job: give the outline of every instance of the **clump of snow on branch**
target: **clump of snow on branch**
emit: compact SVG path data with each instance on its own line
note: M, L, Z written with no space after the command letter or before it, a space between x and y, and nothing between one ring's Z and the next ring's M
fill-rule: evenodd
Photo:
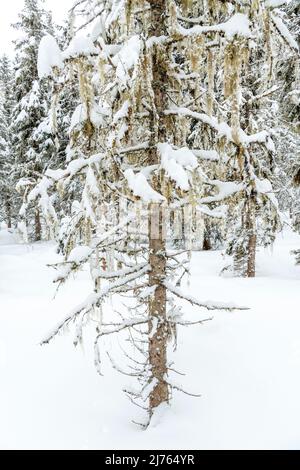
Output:
M86 36L75 36L70 43L67 49L63 53L63 59L69 59L77 57L94 55L99 53L99 50L95 46L91 38Z
M171 145L166 143L158 144L158 149L160 153L161 157L161 167L166 171L166 175L172 179L181 190L188 191L190 187L189 176L186 169L190 169L191 170L195 169L198 165L197 159L193 152L186 147L180 149L174 150Z
M128 73L135 65L138 61L140 53L141 47L141 39L137 35L130 38L116 55L113 59L113 62L116 67L116 75L121 83L126 83L128 77Z
M85 122L89 118L90 120L96 128L100 127L103 123L104 121L104 117L105 113L104 112L99 106L94 103L89 113L89 116L87 111L86 106L82 105L83 104L78 105L73 114L71 120L70 128L70 132L77 126Z
M161 202L165 200L165 198L153 189L148 182L144 174L140 173L134 174L133 170L127 169L124 173L126 179L129 187L133 194L138 197L145 202Z
M208 33L213 32L219 32L224 34L226 38L230 40L234 38L235 36L239 36L247 38L251 38L250 22L248 16L244 14L240 13L236 13L226 22L215 25L209 26L202 26L198 25L191 28L187 29L181 26L178 27L179 33L185 36L199 35Z
M54 37L48 34L42 38L40 43L38 55L38 74L40 79L51 76L55 67L60 70L63 68L63 63L62 54L58 45Z

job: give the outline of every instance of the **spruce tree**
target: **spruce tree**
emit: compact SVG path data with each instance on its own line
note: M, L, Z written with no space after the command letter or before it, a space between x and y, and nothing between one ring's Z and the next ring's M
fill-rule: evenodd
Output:
M216 20L225 25L225 31L215 30L208 48L204 47L205 53L201 52L203 48L201 42L191 48L200 61L198 90L197 103L192 110L199 108L212 118L210 127L200 114L191 113L191 109L179 109L180 114L193 118L190 140L214 149L216 157L208 161L210 175L215 179L232 183L223 186L219 195L208 194L205 200L215 206L219 199L227 198L227 224L217 231L213 229L213 237L225 235L227 251L233 257L233 270L235 274L250 277L255 276L257 246L266 246L272 244L281 225L280 214L276 193L279 176L282 172L279 161L280 151L276 146L277 135L273 128L278 125L278 110L280 98L276 84L276 67L278 59L284 54L296 58L299 47L282 20L280 8L285 2L242 1L238 2L207 2L195 1L188 2L187 13L181 20L192 27L181 27L182 34L201 37L205 28L209 29L212 21ZM207 224L208 232L211 224Z
M75 69L79 88L80 102L72 117L70 129L70 163L63 169L45 171L45 181L55 186L63 196L73 184L78 184L78 198L72 206L68 225L64 234L65 260L54 267L58 270L56 281L60 285L89 261L95 292L64 319L43 342L47 343L68 325L76 324L75 345L82 341L82 330L87 321L96 321L95 342L95 365L101 373L100 345L105 336L127 331L134 351L125 351L125 356L133 362L126 371L110 357L113 367L137 379L141 387L136 391L125 389L129 398L147 411L149 420L159 405L168 403L174 390L183 391L181 386L175 383L168 353L168 343L171 338L176 339L176 326L202 323L205 319L191 321L184 319L176 298L207 310L232 309L234 305L215 302L202 302L189 296L184 287L183 278L188 271L184 253L190 251L190 241L193 231L189 224L204 213L213 216L220 216L220 210L207 207L209 201L204 195L206 186L213 187L215 192L224 191L217 197L219 201L238 190L238 185L211 179L201 170L201 158L216 152L210 149L186 146L192 119L203 122L208 128L221 133L223 127L209 114L194 111L198 89L184 85L192 76L191 69L196 58L187 53L192 42L203 36L204 43L220 32L226 35L230 24L216 25L211 17L212 25L196 35L178 24L185 11L187 2L138 1L125 1L125 8L118 2L76 2L72 13L78 8L87 14L85 24L94 23L91 35L77 34L62 55L66 67ZM105 300L113 294L117 296L133 296L134 302L127 301L127 311L119 313L120 317L113 315ZM179 254L170 243L170 239L185 237L185 250ZM49 65L61 61L57 50L49 60ZM187 213L184 223L184 234L173 234L182 228L181 212ZM250 33L233 26L234 32L243 38ZM167 216L170 212L174 215L172 225ZM55 79L55 65L50 79ZM231 130L225 128L230 140ZM191 109L186 107L190 101Z
M14 162L14 157L12 149L12 140L10 128L12 121L12 112L14 105L14 99L12 89L13 82L11 64L8 57L4 55L0 60L0 211L1 217L6 223L9 229L16 225L16 205L13 174Z
M29 238L37 241L43 237L42 224L39 208L30 204L28 200L28 194L40 178L55 156L57 151L55 140L50 124L49 107L49 91L45 83L39 81L37 66L38 48L42 37L48 32L52 32L52 23L48 12L43 9L43 0L25 0L25 5L19 16L19 21L13 26L22 33L20 38L15 43L15 77L14 92L16 104L13 114L13 123L12 128L15 165L14 172L14 177L17 181L17 188L22 198L22 202L19 215L20 220L18 225L24 239L28 239L27 227L29 231Z
M281 165L288 177L288 183L284 185L289 189L284 191L282 195L284 207L290 214L293 228L299 233L300 231L300 126L300 57L298 53L298 56L288 56L281 60L278 65L277 76L281 89L282 105L280 108L280 115L284 125L280 141L280 146L282 150L282 156ZM285 8L285 19L299 47L300 45L300 0L292 0ZM296 250L296 263L300 265L300 250ZM293 185L288 185L292 179ZM285 158L288 153L289 159Z

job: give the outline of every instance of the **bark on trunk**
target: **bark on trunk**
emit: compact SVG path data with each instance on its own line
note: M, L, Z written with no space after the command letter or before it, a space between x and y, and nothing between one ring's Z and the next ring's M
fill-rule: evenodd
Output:
M164 229L164 214L162 205L158 204L152 204L149 227L149 245L150 253L149 260L151 268L149 276L149 282L150 286L157 286L153 297L150 301L149 308L149 360L155 384L150 395L150 415L154 409L164 402L168 402L169 396L168 386L166 382L167 366L167 353L168 331L166 320L166 289L161 283L165 277L166 273L166 253Z
M11 205L9 199L7 199L6 202L6 218L8 229L10 229L12 228L11 211Z
M246 224L249 235L248 249L247 258L247 268L246 277L255 277L256 271L256 243L257 239L256 232L256 226L255 203L255 198L254 194L251 194L248 201L248 210L246 220Z
M212 245L208 234L205 230L203 244L203 249L204 251L208 251L212 250Z
M242 273L243 277L255 277L256 271L256 247L257 243L256 228L256 193L255 188L252 187L246 195L245 210L242 216L242 226L246 231L248 241L247 244L247 252L243 254ZM244 181L249 182L250 176L248 172L249 164L248 158L245 154L243 146L239 146L238 153L238 160L241 173L244 171L246 176Z
M35 241L40 241L41 239L41 223L39 210L36 210L35 215Z
M153 387L149 397L150 419L155 408L169 400L169 389L166 381L167 367L167 353L168 331L166 320L166 289L162 284L166 274L165 218L163 204L149 204L149 261L151 268L149 276L149 286L157 286L153 297L149 303L149 360L152 373ZM154 46L152 56L152 69L153 79L152 84L154 95L155 107L152 111L152 148L149 154L149 164L158 164L160 159L157 149L158 142L166 142L166 132L164 111L167 107L166 77L164 63L158 48ZM149 36L159 36L166 34L165 13L165 0L149 0L151 11L151 24L149 30ZM162 176L155 182L156 190L161 191L160 182Z

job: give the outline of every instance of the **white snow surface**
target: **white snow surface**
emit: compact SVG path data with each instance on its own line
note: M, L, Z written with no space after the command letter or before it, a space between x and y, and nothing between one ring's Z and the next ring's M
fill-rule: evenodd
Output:
M175 391L172 406L160 409L148 431L143 431L130 421L142 419L143 412L131 405L122 392L122 387L133 385L132 380L114 371L108 361L103 363L104 378L97 375L93 363L92 337L90 329L85 333L83 349L75 350L72 343L74 334L60 336L48 346L40 347L39 342L46 333L91 292L88 270L81 272L75 281L68 282L54 299L55 287L51 282L56 273L46 264L60 261L53 243L38 243L31 245L13 244L4 227L0 232L0 303L1 307L0 352L0 449L228 449L300 449L300 338L299 334L300 324L300 267L296 267L290 251L300 247L300 237L287 230L279 236L272 251L260 250L258 254L258 270L256 279L244 279L218 276L224 262L219 251L193 253L191 284L187 291L195 297L208 298L250 306L250 311L214 312L214 319L202 325L178 329L178 351L174 354L175 368L187 374L179 379L183 387L192 393L200 393L202 398L192 398ZM114 335L106 339L106 347L118 362L125 363L118 345L119 339ZM185 304L185 312L189 319L206 316Z
M17 237L12 230L7 228L7 226L1 224L0 231L0 246L3 245L13 245L17 243Z
M41 41L39 46L38 57L38 74L40 79L42 78L51 76L53 71L53 67L57 67L58 69L62 69L64 64L63 63L62 54L56 41L54 37L48 34L43 37Z

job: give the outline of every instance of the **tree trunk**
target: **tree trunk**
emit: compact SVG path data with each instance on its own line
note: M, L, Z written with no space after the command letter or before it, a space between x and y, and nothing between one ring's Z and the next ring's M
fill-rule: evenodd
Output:
M154 409L164 402L168 402L169 396L168 386L166 382L167 366L167 353L168 331L166 320L166 288L161 284L166 275L166 252L164 228L164 211L161 204L151 204L149 222L149 248L150 252L149 259L151 270L149 276L149 286L157 286L153 297L149 303L149 358L154 386L150 395L150 415L152 415Z
M249 235L248 247L247 260L247 268L246 277L255 277L256 271L256 243L257 239L256 232L256 226L255 203L255 198L254 194L251 194L248 201L248 209L246 219L246 225Z
M240 255L242 258L242 269L241 274L245 277L255 277L256 265L256 247L257 243L256 228L256 192L255 187L251 186L251 176L249 172L250 163L249 159L249 155L245 154L245 149L241 146L239 146L238 153L238 161L241 172L244 172L244 180L248 186L245 196L245 203L244 210L242 213L242 225L245 234L247 250L245 254L244 248Z
M204 236L203 245L203 249L204 251L208 251L212 250L212 246L209 235L208 234L206 230L205 229Z
M41 239L41 223L39 210L37 209L35 213L35 241L40 241Z
M166 275L166 256L165 221L163 204L149 204L149 262L151 269L149 275L149 286L157 286L153 297L149 302L149 361L152 373L153 387L149 397L150 419L155 408L164 403L169 401L169 389L166 381L167 367L167 355L168 329L166 321L166 288L161 284ZM165 112L168 102L166 88L167 77L163 57L159 50L159 46L154 46L152 54L152 84L155 109L152 110L152 148L149 152L149 164L158 164L160 160L157 148L157 143L166 141ZM149 30L149 36L160 36L166 34L165 13L165 0L149 0L151 11L151 24ZM154 184L156 191L162 190L160 182L163 178L163 174Z
M8 229L10 229L12 228L11 211L11 205L8 197L6 200L6 218Z
M249 250L248 254L247 273L247 277L255 277L256 271L255 273L256 261L256 236L257 235L253 234L250 237L248 250Z

